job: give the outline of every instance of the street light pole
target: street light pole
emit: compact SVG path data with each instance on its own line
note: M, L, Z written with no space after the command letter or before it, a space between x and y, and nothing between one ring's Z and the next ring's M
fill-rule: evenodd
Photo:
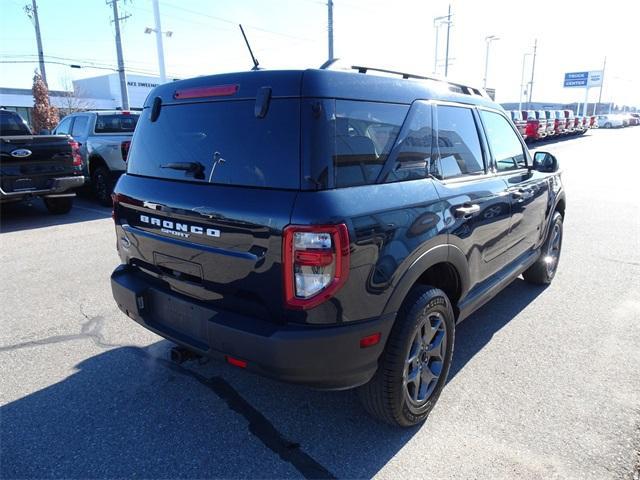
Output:
M524 88L524 78L526 62L526 57L532 54L530 53L524 53L523 56L522 70L521 79L520 90L518 111L521 111L522 109L523 92Z
M599 105L601 101L604 81L604 77L606 65L606 57L605 55L603 66L601 77L601 82L598 101L596 105L594 105L593 114L594 115L596 115L596 109Z
M488 65L489 59L489 49L491 42L495 40L499 40L499 37L495 36L496 35L493 35L485 37L486 46L485 65L484 77L483 82L483 88L486 89L487 87Z
M448 74L449 58L449 49L450 39L451 17L451 5L450 3L448 8L447 23L447 31L446 42L445 65L445 76L446 78Z
M328 0L327 7L328 5L328 56L329 56L328 60L331 61L334 59L334 50L333 27L333 0Z
M162 84L166 83L166 76L163 45L161 25L159 6L159 0L152 0L155 23L155 29L157 49L158 61L159 66L160 82Z
M534 81L535 65L536 56L537 48L537 39L535 39L534 44L533 55L532 68L531 75L531 79L529 87L529 91L528 108L531 108L532 97L532 93Z

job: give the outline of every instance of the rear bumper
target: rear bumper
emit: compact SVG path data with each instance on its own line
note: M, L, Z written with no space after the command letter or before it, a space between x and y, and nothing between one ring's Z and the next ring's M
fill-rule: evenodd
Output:
M11 200L34 196L41 196L45 197L49 195L61 196L61 194L68 193L69 196L73 196L74 192L67 192L70 190L81 187L85 182L84 176L77 176L53 178L47 189L21 190L9 192L6 192L0 188L0 199L5 200Z
M111 282L113 295L120 309L131 318L148 329L174 342L207 356L222 359L227 355L247 362L247 369L269 377L288 382L302 384L316 388L334 390L351 388L368 382L376 371L378 362L396 314L390 314L374 320L339 326L318 326L277 324L227 311L215 310L206 304L168 290L161 284L131 267L121 265L112 273ZM381 340L376 346L360 348L360 338L381 332Z

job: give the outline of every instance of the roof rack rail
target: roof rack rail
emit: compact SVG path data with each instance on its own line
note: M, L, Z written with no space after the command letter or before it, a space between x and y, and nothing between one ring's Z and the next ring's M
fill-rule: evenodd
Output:
M445 78L434 76L423 76L409 73L364 66L352 66L351 68L361 73L365 74L369 71L385 73L395 75L399 75L404 79L416 79L437 81L449 84L450 88L456 92L471 95L475 95L489 98L488 94L482 89L472 87L467 85L451 82Z

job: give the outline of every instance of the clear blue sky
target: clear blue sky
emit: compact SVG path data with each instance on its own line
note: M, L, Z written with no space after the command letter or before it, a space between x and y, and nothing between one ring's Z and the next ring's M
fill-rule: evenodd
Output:
M640 2L632 0L609 0L605 3L588 0L485 1L453 0L454 24L451 33L451 77L480 85L483 77L486 35L498 35L501 39L491 45L488 86L497 88L497 101L518 101L523 53L531 49L535 37L539 39L533 100L556 102L583 101L584 90L562 89L563 72L601 69L604 55L608 57L603 100L640 106L640 89L635 86L640 75L639 36ZM317 67L327 58L326 5L322 0L160 0L163 29L175 32L164 42L167 71L170 76L182 78L213 73L246 69L252 65L236 23L243 23L261 65L267 68ZM334 0L335 34L335 55L354 64L365 64L428 74L433 71L435 34L432 17L446 14L448 0ZM116 59L111 9L103 0L38 0L44 51L49 60L115 67ZM133 72L157 74L155 37L143 33L146 26L153 26L152 0L129 0L120 2L122 12L132 15L123 25L125 65ZM37 61L34 29L22 6L31 0L0 0L0 61ZM0 63L0 86L29 87L36 63ZM79 70L49 63L47 73L51 89L63 89L71 79L109 73L105 70L86 68ZM597 101L598 89L591 89L590 100ZM444 46L444 34L439 45Z

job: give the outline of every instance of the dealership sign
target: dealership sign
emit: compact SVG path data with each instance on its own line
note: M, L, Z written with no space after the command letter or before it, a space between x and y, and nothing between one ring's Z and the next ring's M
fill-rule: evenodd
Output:
M576 72L566 73L564 79L564 88L585 88L597 86L600 86L602 82L602 71L587 71L585 72Z

